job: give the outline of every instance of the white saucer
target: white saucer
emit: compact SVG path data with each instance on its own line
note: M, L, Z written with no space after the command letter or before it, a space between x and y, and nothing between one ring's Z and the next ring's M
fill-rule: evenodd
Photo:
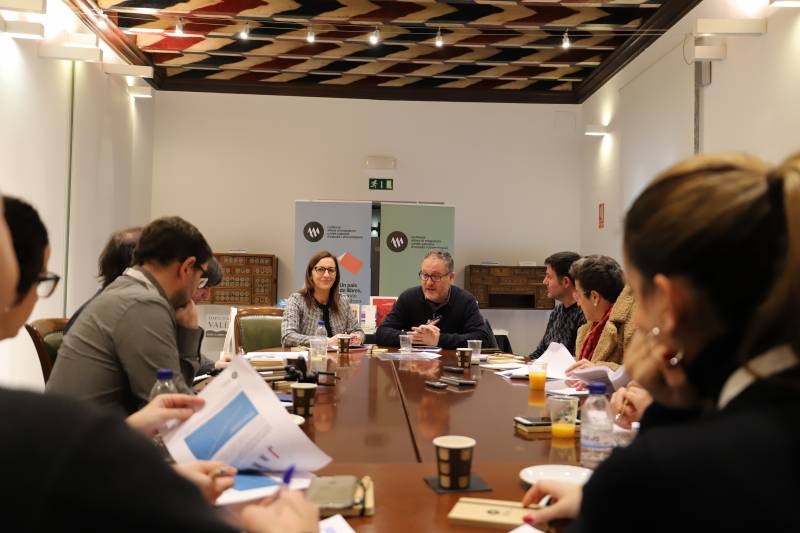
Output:
M573 483L582 485L588 480L592 473L591 469L569 465L537 465L523 468L519 474L520 478L525 482L532 485L541 480L553 480Z
M299 415L291 414L290 415L292 418L296 425L300 426L301 425L305 422L305 418Z

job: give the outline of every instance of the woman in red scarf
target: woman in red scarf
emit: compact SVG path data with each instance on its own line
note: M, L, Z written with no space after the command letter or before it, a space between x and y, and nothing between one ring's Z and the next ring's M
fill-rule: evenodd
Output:
M633 333L633 328L629 325L633 307L633 297L625 285L622 268L612 257L595 255L585 257L573 263L570 273L575 281L575 297L588 322L578 329L576 343L576 364L572 369L599 363L616 369L622 362L623 351Z

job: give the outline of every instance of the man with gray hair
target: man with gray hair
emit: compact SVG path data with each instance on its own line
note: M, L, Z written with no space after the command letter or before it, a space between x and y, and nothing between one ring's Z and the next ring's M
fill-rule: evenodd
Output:
M467 340L482 340L485 347L493 344L492 334L480 312L475 298L468 292L452 284L455 277L453 256L445 250L433 249L428 252L423 259L419 273L421 285L407 289L399 297L392 309L376 332L377 344L387 346L399 346L399 335L409 331L414 343L449 348L464 347Z

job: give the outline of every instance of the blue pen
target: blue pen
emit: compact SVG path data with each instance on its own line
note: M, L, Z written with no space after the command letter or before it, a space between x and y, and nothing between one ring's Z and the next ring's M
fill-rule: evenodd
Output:
M281 491L288 489L295 470L295 466L293 463L285 472L282 479Z

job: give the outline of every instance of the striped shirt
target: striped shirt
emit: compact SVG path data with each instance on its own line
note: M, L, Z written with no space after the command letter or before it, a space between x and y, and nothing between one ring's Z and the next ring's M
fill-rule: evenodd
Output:
M535 359L542 355L547 349L551 342L556 342L562 344L573 354L575 353L577 331L580 326L587 322L580 307L577 303L565 308L560 302L557 302L554 309L550 314L544 335L538 346L529 356L531 359Z

